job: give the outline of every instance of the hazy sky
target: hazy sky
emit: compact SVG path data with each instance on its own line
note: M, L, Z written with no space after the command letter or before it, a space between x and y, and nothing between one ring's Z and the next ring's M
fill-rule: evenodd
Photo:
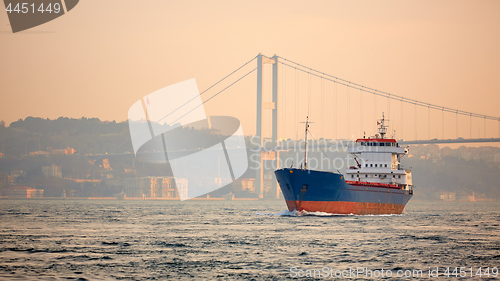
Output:
M97 117L103 120L126 121L129 107L140 98L156 90L187 79L196 78L200 92L260 53L271 56L275 54L345 79L395 94L453 108L500 117L500 1L245 1L178 1L164 1L83 0L65 16L23 32L12 35L6 12L0 12L0 119L8 123L29 116L48 118L67 117ZM324 85L324 119L321 121L321 81L311 78L312 100L307 99L307 75L299 75L298 114L295 109L295 72L288 68L281 77L285 95L281 98L280 129L281 136L294 137L302 131L295 125L307 116L307 103L311 104L309 114L315 123L311 128L317 137L360 137L364 131L371 135L375 130L375 120L383 111L390 117L397 136L407 139L420 138L453 138L457 136L456 115L446 113L443 125L441 112L431 112L431 130L428 129L428 110L423 108L417 109L416 128L414 107L363 94L362 102L358 91L349 91L349 112L347 108L347 89L339 87L335 107L331 82ZM254 73L204 105L209 115L232 115L242 120L244 134L253 134L255 130L256 90L256 74ZM484 120L473 120L472 137L498 137L499 122L488 120L484 134ZM470 137L469 117L459 117L458 136ZM202 96L204 100L255 67L255 62L226 83ZM266 67L264 74L265 99L269 100L270 72ZM270 127L266 124L263 132L270 133Z

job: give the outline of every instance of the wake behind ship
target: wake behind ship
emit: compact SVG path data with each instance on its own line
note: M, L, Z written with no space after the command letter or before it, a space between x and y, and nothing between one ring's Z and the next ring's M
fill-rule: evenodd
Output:
M276 170L275 174L287 204L289 211L323 212L337 214L377 215L382 214L401 214L406 204L413 195L413 188L411 171L402 168L399 159L408 153L407 149L399 146L396 140L383 138L387 131L384 118L378 121L379 129L379 134L372 138L357 139L355 145L348 148L349 153L353 155L357 165L347 170L345 175L332 172L311 170L307 170L307 138L308 122L306 122L306 139L304 169L287 168Z

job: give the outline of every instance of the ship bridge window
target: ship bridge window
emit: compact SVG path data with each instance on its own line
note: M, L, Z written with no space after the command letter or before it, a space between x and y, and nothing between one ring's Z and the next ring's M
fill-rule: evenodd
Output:
M367 163L365 167L368 167L368 165Z
M354 175L351 175L351 178L354 178Z
M380 146L385 146L385 143L380 143Z
M401 178L401 175L398 175L398 178Z
M375 164L375 167L377 167L377 164Z
M370 164L370 167L373 167L373 164Z
M367 173L366 175L365 173L365 177L368 177Z
M387 168L387 164L385 164L386 169Z

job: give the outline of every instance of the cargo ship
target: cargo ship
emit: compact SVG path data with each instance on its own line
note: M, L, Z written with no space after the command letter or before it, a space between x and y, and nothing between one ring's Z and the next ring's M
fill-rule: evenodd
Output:
M372 137L357 139L353 145L348 146L348 151L354 158L356 165L346 170L345 174L327 171L309 170L307 166L307 137L309 125L308 117L306 120L304 161L300 168L283 168L275 171L276 178L284 196L289 211L323 212L334 214L374 215L391 214L401 214L405 206L413 195L413 187L411 170L404 169L400 163L400 159L408 153L408 148L400 147L397 141L393 138L385 138L387 131L386 121L383 115L377 122L379 133Z

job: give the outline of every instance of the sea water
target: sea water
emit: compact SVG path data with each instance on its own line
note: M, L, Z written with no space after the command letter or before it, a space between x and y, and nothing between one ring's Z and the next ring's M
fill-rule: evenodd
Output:
M494 268L500 268L500 202L428 202L410 201L402 215L378 216L332 215L324 213L300 213L287 211L284 201L148 201L32 200L1 200L0 205L0 280L185 280L235 280L332 279L332 275L344 279L396 279L433 280L437 277L459 279L456 275L449 275L455 269L464 271L467 279L484 279L476 274L481 266L481 275L488 267L490 279L500 280L500 276L493 277Z

